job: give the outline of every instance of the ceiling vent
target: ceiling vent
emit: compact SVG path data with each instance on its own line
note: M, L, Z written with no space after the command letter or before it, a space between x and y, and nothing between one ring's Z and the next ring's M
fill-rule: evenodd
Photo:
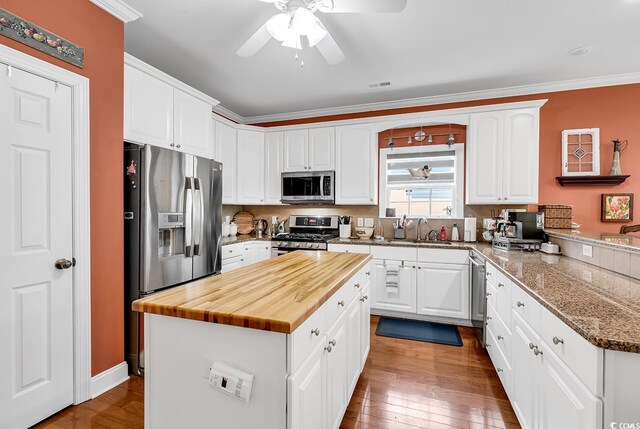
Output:
M371 89L376 88L392 86L390 81L384 81L382 82L372 83L367 86Z

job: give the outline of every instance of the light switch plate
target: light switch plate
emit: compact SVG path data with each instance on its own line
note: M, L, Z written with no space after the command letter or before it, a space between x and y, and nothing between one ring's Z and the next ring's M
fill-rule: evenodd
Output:
M372 218L365 218L365 227L373 227L374 225L374 219Z
M357 218L357 227L363 227L363 218Z
M583 255L584 256L589 257L593 257L593 247L589 245L583 245L582 251Z

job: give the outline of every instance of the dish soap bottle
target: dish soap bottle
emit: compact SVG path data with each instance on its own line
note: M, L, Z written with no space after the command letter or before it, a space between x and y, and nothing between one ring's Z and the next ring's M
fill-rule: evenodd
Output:
M454 223L451 234L451 240L454 241L459 241L459 231L457 226L458 225Z
M445 226L444 225L441 227L440 234L440 241L446 241L447 237L447 230Z

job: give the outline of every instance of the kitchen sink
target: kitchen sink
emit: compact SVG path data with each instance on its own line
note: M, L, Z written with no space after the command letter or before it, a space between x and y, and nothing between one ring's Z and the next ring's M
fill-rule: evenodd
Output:
M390 240L389 243L392 244L396 243L399 244L405 244L426 245L432 246L435 245L444 245L442 246L452 245L452 241L439 241L427 240L405 239L400 239L398 240Z

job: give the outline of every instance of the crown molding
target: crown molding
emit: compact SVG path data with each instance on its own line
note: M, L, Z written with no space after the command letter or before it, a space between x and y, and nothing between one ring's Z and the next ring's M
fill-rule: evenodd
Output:
M640 83L640 73L634 73L587 78L546 83L517 86L494 89L408 99L385 102L380 102L294 112L247 117L235 115L238 119L237 122L245 124L257 124L261 123L320 117L361 112L424 106L499 98L583 89Z
M217 114L238 124L245 124L245 118L226 108L219 104L213 108L213 112Z
M136 20L144 16L139 12L121 0L89 0L94 4L120 20L125 23L131 22Z
M124 63L160 80L167 83L172 86L205 102L213 106L217 106L220 102L214 98L209 96L177 79L125 52L124 55Z

